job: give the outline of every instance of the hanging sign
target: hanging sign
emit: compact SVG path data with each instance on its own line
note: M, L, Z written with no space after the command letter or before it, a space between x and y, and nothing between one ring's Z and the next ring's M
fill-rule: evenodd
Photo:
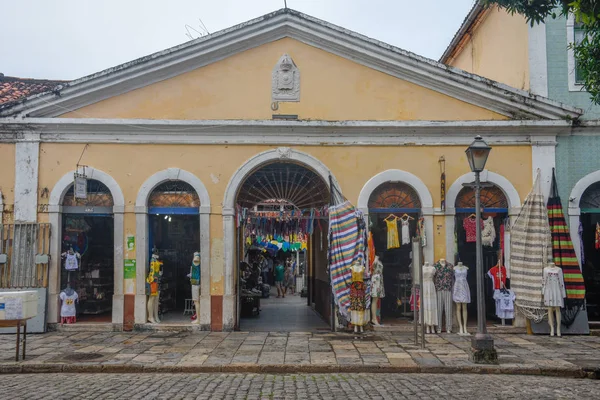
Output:
M86 199L87 197L87 179L83 176L75 176L74 186L74 190L75 198L82 199Z
M134 251L135 249L135 236L131 234L128 234L126 238L126 245L127 251Z

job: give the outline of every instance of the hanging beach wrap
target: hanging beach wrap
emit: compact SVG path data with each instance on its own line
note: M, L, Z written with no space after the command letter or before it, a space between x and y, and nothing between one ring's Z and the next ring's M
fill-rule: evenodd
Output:
M547 312L543 302L542 289L542 279L543 269L550 259L552 244L547 210L544 203L544 199L541 191L540 174L538 169L532 190L528 195L518 216L512 228L510 241L511 289L515 292L517 309L527 318L539 323Z
M562 322L568 328L574 321L579 311L584 304L585 294L585 287L583 278L571 238L569 230L563 212L562 203L558 192L555 174L553 169L552 183L547 207L553 247L552 252L554 263L562 269L563 273L566 292L565 307L561 310L563 315Z

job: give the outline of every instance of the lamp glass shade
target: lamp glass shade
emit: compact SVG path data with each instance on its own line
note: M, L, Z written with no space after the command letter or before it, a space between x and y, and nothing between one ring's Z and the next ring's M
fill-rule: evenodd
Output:
M480 136L477 136L472 144L465 150L469 164L472 172L482 172L485 168L486 163L491 149Z

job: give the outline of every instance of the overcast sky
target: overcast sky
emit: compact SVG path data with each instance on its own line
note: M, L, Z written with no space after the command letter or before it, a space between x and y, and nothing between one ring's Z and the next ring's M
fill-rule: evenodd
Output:
M188 41L185 25L189 25L200 31L200 17L211 33L282 8L285 0L2 0L0 7L0 71L7 76L54 79L75 79ZM288 7L368 36L433 59L439 58L457 30L473 4L472 0L287 0Z

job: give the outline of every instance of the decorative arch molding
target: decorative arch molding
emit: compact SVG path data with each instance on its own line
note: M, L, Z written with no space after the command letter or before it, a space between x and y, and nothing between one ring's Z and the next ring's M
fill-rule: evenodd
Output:
M331 176L334 185L339 188L338 181L326 165L312 155L287 147L280 147L275 149L264 151L250 158L235 171L230 180L225 191L222 210L224 237L223 241L224 277L225 281L224 290L224 295L222 299L222 330L233 330L236 322L234 311L235 296L233 291L234 285L234 253L236 248L235 243L235 223L234 218L237 193L247 176L260 167L270 162L288 162L300 164L311 169L321 177L326 184L330 187L329 177ZM212 318L217 322L217 318Z
M368 204L370 198L373 192L382 184L392 181L400 181L405 183L412 187L417 193L421 202L421 210L424 220L427 243L424 249L424 253L425 261L434 263L434 230L433 216L434 212L432 196L427 187L420 178L409 172L396 169L390 169L379 173L368 180L362 188L358 198L357 206L364 214L368 224L369 209Z
M179 168L168 168L152 175L142 184L138 192L135 205L136 221L136 263L138 267L136 277L135 315L135 324L146 324L147 316L145 285L146 274L149 267L149 230L147 213L148 209L148 200L153 190L164 182L177 180L185 182L192 186L198 195L200 202L199 212L200 228L200 238L199 249L201 253L201 298L200 321L201 329L210 329L211 314L210 277L210 215L211 205L208 191L203 183L197 176L190 172ZM191 263L192 255L189 256Z
M113 198L115 212L119 211L122 212L125 205L123 193L120 187L113 177L102 171L89 166L85 169L87 178L97 180L107 186L111 193ZM70 171L61 178L55 185L49 197L49 211L52 212L52 207L61 206L65 194L74 182L74 174L78 171Z
M75 171L70 171L61 178L54 186L50 194L48 210L51 228L55 233L51 235L50 244L49 282L48 293L49 298L48 311L48 323L58 323L60 306L59 295L61 288L60 278L62 217L62 202L66 193L73 184ZM124 237L124 214L125 203L123 193L115 179L103 171L90 167L86 167L86 174L89 179L98 180L108 187L113 198L114 237L114 279L112 325L122 327L123 323L124 300L123 283Z
M581 269L581 245L579 235L575 233L579 227L581 211L580 204L581 199L585 191L592 185L597 182L600 182L600 170L597 170L586 175L577 182L571 191L569 198L568 206L569 226L571 234L571 238Z
M147 207L148 198L154 189L161 184L168 181L178 180L186 182L192 186L200 198L200 212L210 213L210 198L206 187L198 177L190 172L177 168L169 168L158 172L151 176L143 183L138 193L135 204L136 210L140 207Z
M417 193L420 199L422 209L424 214L428 213L433 214L433 199L428 189L421 179L412 173L396 169L391 169L379 173L367 181L360 192L357 207L362 210L368 209L368 202L371 195L381 184L392 181L401 181L411 186Z
M445 213L446 224L446 259L455 262L455 216L456 212L455 208L456 200L465 183L472 183L475 179L475 175L472 171L461 176L455 180L448 190L446 197L446 203L447 205ZM521 208L521 200L517 191L510 181L501 175L484 169L480 174L480 178L481 182L491 183L500 188L506 197L509 208L508 213L511 219L515 218L518 215ZM510 246L505 246L505 257L504 264L510 277ZM508 229L504 236L504 243L510 243L510 233Z
M229 182L225 192L223 204L223 215L234 215L234 211L237 194L246 177L259 167L267 163L275 161L298 163L311 169L320 176L329 188L329 176L331 175L334 185L339 188L339 185L335 177L327 167L320 160L309 154L287 147L279 147L279 148L262 152L254 156L248 160L239 168L235 172Z

